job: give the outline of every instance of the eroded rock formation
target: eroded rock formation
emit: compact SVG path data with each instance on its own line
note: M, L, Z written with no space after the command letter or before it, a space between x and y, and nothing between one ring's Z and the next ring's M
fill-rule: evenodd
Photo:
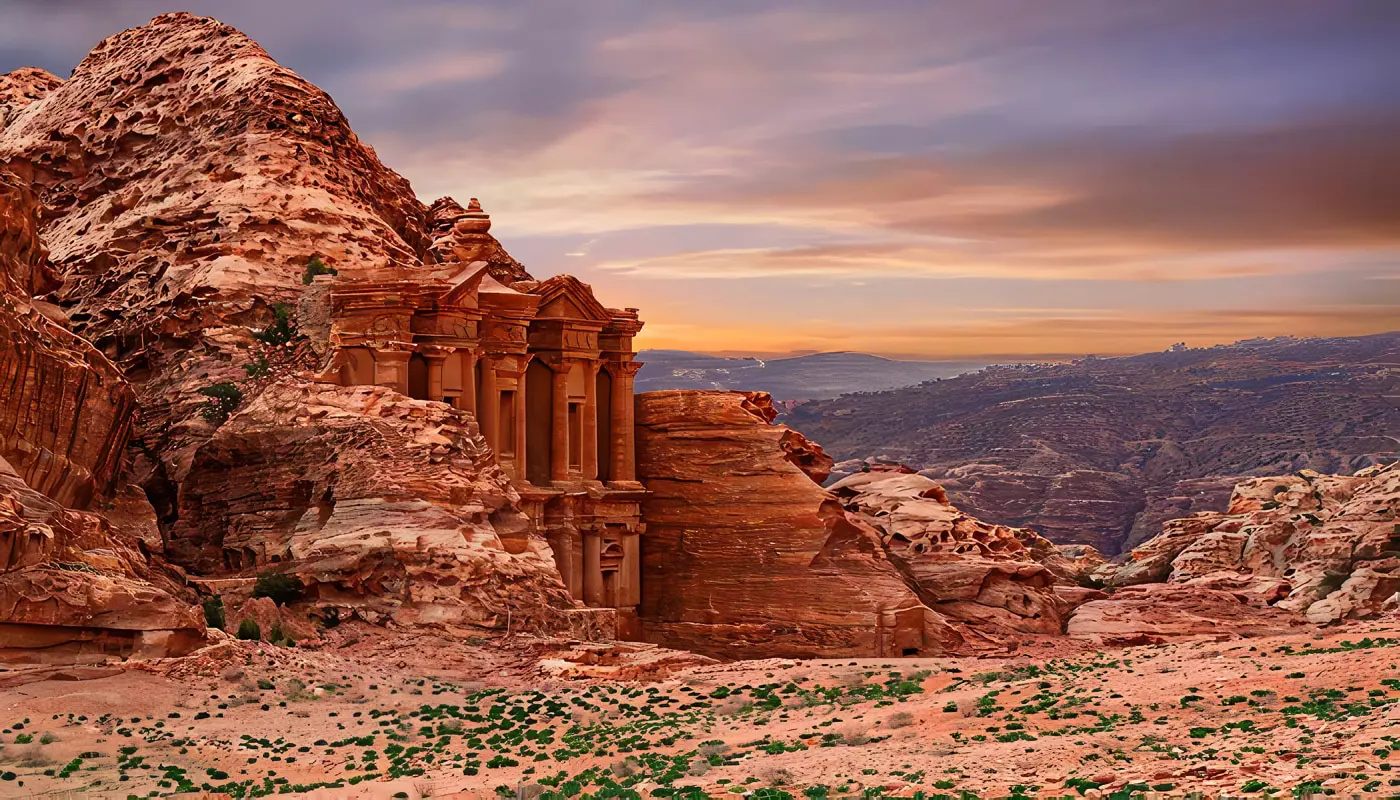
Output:
M447 263L455 262L464 263L485 262L493 279L507 286L518 281L534 280L527 270L505 250L494 236L490 235L491 221L476 198L472 198L465 209L451 197L443 197L435 201L429 208L430 231L432 238L431 254L438 262Z
M386 168L351 131L344 116L325 93L278 64L243 34L214 20L181 13L165 15L100 42L65 81L48 87L43 99L22 108L0 134L0 159L43 192L46 205L42 233L63 284L52 298L69 313L73 329L120 366L137 389L142 409L141 441L177 482L193 448L209 431L196 412L204 400L198 390L218 381L242 377L243 353L222 334L228 327L260 327L272 321L272 304L295 301L309 258L317 255L329 266L349 269L417 264L428 246L426 211L404 179Z
M1270 607L1233 592L1202 587L1167 584L1149 584L1118 589L1111 597L1093 600L1080 606L1069 619L1066 630L1069 634L1096 638L1106 644L1144 644L1161 642L1175 638L1209 636L1218 637L1270 635L1296 629L1306 624L1303 619L1282 609Z
M910 577L923 600L941 613L970 623L1034 633L1060 633L1061 611L1052 587L1055 579L1050 570L1035 561L1012 529L987 524L964 515L950 504L942 488L924 476L871 472L850 476L829 488L849 509L860 513L879 530L887 552Z
M850 512L787 457L784 445L789 430L772 424L771 400L763 393L670 391L641 394L637 399L638 472L650 494L642 504L647 525L642 568L644 591L639 612L645 639L668 646L730 657L884 655L955 652L969 645L961 631L922 602L887 555L878 531Z
M185 650L202 636L202 623L189 603L165 577L147 566L143 548L150 538L142 497L112 492L135 410L134 396L114 366L87 344L45 316L29 297L52 281L37 230L39 206L34 194L12 176L0 170L0 660L65 661L103 658L108 655L164 655ZM104 499L110 519L78 510Z
M323 616L400 623L459 623L519 631L566 630L585 624L560 579L547 543L535 534L517 506L519 498L484 443L471 416L441 404L412 400L385 388L291 383L268 388L201 447L182 493L179 518L171 533L171 557L199 572L246 575L269 569L291 573L305 586L310 606Z
M1168 522L1163 533L1133 550L1125 564L1103 567L1098 574L1110 587L1163 582L1178 586L1224 590L1303 615L1314 624L1368 617L1400 602L1400 465L1367 468L1351 476L1323 475L1306 469L1295 475L1251 479L1236 486L1227 512L1206 512Z

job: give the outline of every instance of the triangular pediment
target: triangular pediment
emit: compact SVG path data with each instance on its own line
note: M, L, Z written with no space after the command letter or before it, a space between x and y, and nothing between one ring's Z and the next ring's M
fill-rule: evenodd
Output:
M479 286L488 273L489 265L484 261L477 261L469 264L463 264L458 272L447 277L446 281L451 288L440 298L439 303L444 306L476 307L476 296Z
M530 291L542 298L536 318L563 318L607 322L612 318L612 313L595 298L591 289L588 285L569 275L558 275L541 282Z

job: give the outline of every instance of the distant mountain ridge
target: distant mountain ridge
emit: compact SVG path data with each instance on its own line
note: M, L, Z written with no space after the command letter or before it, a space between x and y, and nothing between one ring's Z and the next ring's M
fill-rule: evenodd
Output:
M680 350L642 350L637 358L645 364L636 378L636 392L675 389L767 391L778 401L825 399L856 391L876 391L915 385L928 380L951 377L986 367L986 362L954 361L901 361L863 353L840 351L773 359L753 358L727 358Z
M1111 555L1158 534L1162 521L1202 510L1221 511L1237 478L1286 474L1304 469L1343 474L1400 458L1400 331L1361 337L1252 339L1225 346L1173 350L1119 358L1086 358L1059 364L1000 366L916 386L796 404L783 421L820 444L837 459L884 459L913 466L943 484L956 505L989 522L1033 529L1055 542L1092 544Z

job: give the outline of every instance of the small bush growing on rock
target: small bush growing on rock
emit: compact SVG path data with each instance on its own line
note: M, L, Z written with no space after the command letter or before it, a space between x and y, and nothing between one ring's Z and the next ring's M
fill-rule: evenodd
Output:
M338 275L338 270L325 264L318 256L313 256L309 262L302 276L302 281L304 285L310 285L318 275L329 275L333 276Z
M223 629L226 623L225 609L221 596L217 595L211 597L203 598L202 607L207 628Z
M299 337L299 333L292 318L292 308L286 304L280 303L273 306L274 314L274 322L266 328L253 332L254 338L270 346L278 347L286 345Z
M221 425L238 406L242 402L243 396L242 392L234 383L225 381L213 384L199 390L199 393L211 398L200 405L200 413L207 420L216 425Z
M302 586L296 578L288 574L275 572L265 572L258 574L252 594L253 598L266 597L272 599L276 605L281 606L301 599L303 592Z
M255 641L261 639L261 629L257 621L251 618L244 618L240 624L237 633L237 638L241 640L250 640Z
M270 372L270 362L264 357L260 356L248 364L242 365L248 378L258 378L267 376Z

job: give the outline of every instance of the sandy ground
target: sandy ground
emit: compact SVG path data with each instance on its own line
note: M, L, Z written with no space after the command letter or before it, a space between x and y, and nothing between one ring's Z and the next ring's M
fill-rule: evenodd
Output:
M992 659L863 659L743 662L685 668L649 681L543 677L540 648L464 642L437 636L352 636L314 650L232 641L187 659L133 667L81 680L49 678L0 690L0 797L156 797L203 788L242 797L276 795L329 798L492 797L500 786L511 794L576 796L631 788L644 797L690 787L708 794L811 797L978 793L981 797L1107 796L1117 790L1238 795L1307 788L1389 796L1400 794L1400 771L1390 768L1400 751L1400 619L1277 637L1179 643L1050 657L1029 648L1015 657Z

